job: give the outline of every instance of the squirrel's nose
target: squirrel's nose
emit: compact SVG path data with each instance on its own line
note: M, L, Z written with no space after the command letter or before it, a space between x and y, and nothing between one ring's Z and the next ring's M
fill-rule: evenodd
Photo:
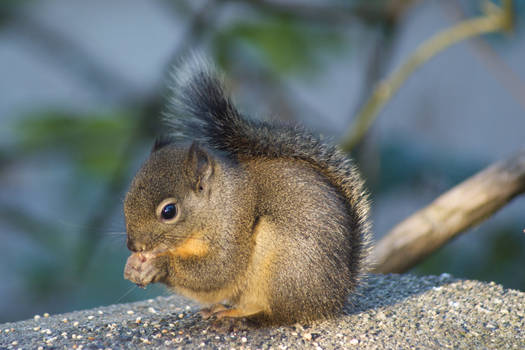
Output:
M141 243L138 243L134 240L129 238L131 237L128 234L127 238L127 242L126 240L127 247L130 251L135 252L144 251L145 249L145 244Z
M137 251L135 245L134 246L134 241L131 240L129 236L128 236L126 241L127 247L130 251L135 252Z

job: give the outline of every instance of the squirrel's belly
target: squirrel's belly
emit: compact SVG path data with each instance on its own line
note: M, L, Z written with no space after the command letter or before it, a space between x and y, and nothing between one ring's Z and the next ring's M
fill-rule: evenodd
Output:
M275 249L276 239L275 229L269 221L263 217L260 218L254 231L255 243L252 256L244 273L234 282L224 288L211 291L198 291L180 286L174 286L172 287L177 293L203 304L210 304L225 303L242 309L257 310L271 312L269 302L268 295L269 281L272 277L272 265L275 259Z

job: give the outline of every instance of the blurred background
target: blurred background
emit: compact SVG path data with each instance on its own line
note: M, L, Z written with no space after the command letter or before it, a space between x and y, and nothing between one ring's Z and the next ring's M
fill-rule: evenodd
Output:
M24 319L44 312L55 313L141 299L169 293L158 285L139 290L122 277L127 254L121 203L131 178L147 156L155 136L159 131L170 67L194 49L205 53L225 71L240 109L257 118L280 118L301 123L339 143L377 82L403 63L416 47L436 33L464 19L480 16L482 1L434 0L316 0L111 0L1 0L0 5L0 195L0 322ZM375 239L379 238L400 221L432 201L437 196L493 162L510 156L525 145L525 5L515 0L516 25L512 34L491 34L450 47L410 76L381 113L362 141L353 150L371 192ZM444 247L410 272L418 274L450 273L458 277L496 282L525 292L525 196L514 200L497 214Z

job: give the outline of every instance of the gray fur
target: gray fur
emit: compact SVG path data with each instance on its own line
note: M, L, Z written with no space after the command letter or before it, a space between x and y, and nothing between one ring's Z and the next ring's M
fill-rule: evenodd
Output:
M170 137L157 140L150 157L136 176L126 197L125 210L129 247L133 252L126 265L125 277L142 285L158 281L189 297L214 306L207 312L222 317L251 317L276 323L290 323L330 317L338 313L366 270L365 262L369 247L368 201L362 181L354 165L342 152L299 127L251 120L240 114L226 92L219 76L204 60L195 59L188 62L174 74L173 97L165 119L172 130ZM175 202L180 213L176 222L164 223L155 212L166 200ZM189 148L180 139L194 141ZM229 309L216 308L223 303L229 304Z
M217 73L212 64L198 56L194 56L175 71L169 110L164 119L172 128L173 136L200 141L215 149L223 151L236 157L261 158L291 158L305 161L313 165L329 179L332 184L338 188L347 200L353 224L350 228L352 235L352 248L355 253L355 268L351 273L356 277L355 284L367 269L366 260L371 248L368 195L358 171L351 159L335 146L323 142L318 138L301 127L272 122L256 121L248 119L239 113L225 89L222 77Z

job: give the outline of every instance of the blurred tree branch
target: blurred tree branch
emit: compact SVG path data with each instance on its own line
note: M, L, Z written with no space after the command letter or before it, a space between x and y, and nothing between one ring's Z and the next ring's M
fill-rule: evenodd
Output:
M478 18L463 21L456 25L437 34L420 45L410 57L393 73L387 78L378 84L369 100L365 104L357 115L354 122L350 128L348 133L344 138L341 147L346 151L350 151L363 137L372 124L375 119L382 108L397 91L408 77L418 68L438 53L452 45L471 37L480 35L486 33L500 31L511 31L513 24L512 0L503 0L503 6L500 8L490 3L492 6L487 5L485 9L485 15Z
M378 242L373 251L371 261L373 268L373 272L380 273L405 272L427 256L461 233L479 223L492 215L515 197L525 192L525 149L510 158L497 163L476 174L453 188L439 197L428 206L415 213L400 223Z
M473 51L486 66L493 75L500 83L514 98L521 106L525 111L525 84L516 73L501 57L485 38L481 37L476 37L469 41L470 46ZM457 0L452 2L444 2L443 5L450 12L454 11L453 16L460 19L464 19L466 16L460 4Z
M370 52L367 62L365 77L357 105L360 106L365 103L372 92L375 85L384 74L384 70L391 58L393 49L395 44L398 23L397 19L392 21L380 27L377 34L377 37ZM356 111L351 115L355 115L358 112Z

